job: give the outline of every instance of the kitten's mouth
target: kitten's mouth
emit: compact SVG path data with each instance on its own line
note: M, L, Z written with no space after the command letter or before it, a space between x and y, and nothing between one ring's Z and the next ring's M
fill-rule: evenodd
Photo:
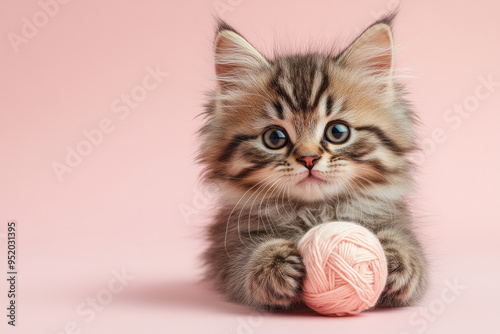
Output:
M314 175L310 172L308 172L310 173L296 184L305 184L318 183L322 183L326 182L322 179Z

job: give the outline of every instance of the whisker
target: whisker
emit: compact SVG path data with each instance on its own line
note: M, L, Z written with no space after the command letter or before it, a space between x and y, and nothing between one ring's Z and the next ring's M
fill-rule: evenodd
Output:
M224 245L226 253L230 258L230 255L228 251L227 250L227 239L228 235L229 223L231 217L234 211L238 205L247 193L256 186L263 182L267 179L271 177L272 175L267 178L264 179L255 185L248 189L238 201L234 207L233 208L228 217L226 224L225 236L224 241Z
M238 225L238 235L240 239L241 242L243 243L240 232L239 227L242 212L247 206L248 201L254 196L255 196L249 211L248 212L248 223L247 225L248 231L251 241L255 243L251 237L251 213L253 209L253 206L258 197L258 196L262 191L266 187L272 182L275 180L273 179L269 180L268 180L258 188L257 189L249 198L245 203L240 210L238 217L237 223ZM257 223L257 229L258 231L259 223L259 218L257 217L258 218ZM267 234L267 229L264 223L264 228ZM273 177L276 175L272 175L269 177Z

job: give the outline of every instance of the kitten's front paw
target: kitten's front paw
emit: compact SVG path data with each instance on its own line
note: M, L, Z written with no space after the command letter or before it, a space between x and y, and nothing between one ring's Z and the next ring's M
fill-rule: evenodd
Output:
M396 249L388 247L385 250L388 268L387 289L388 294L400 292L406 286L411 278L413 271L408 260L404 257L402 253Z
M388 266L388 274L386 287L380 300L379 305L385 307L389 307L408 306L414 304L420 297L424 288L424 269L421 263L411 251L402 247L398 248L393 244L391 245L385 245L384 248Z
M253 304L266 309L286 309L300 301L300 297L302 290L302 282L305 276L305 268L295 243L282 239L273 239L262 244L255 250L248 264L245 285L248 294Z

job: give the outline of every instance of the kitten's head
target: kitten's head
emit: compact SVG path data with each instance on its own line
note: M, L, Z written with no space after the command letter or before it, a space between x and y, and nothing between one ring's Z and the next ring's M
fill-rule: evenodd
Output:
M280 197L304 201L318 201L360 193L384 198L399 196L408 183L410 165L405 155L413 148L412 114L393 75L393 40L389 20L385 19L373 24L342 52L336 55L309 54L278 57L274 59L266 58L235 30L224 23L220 24L215 41L215 66L218 86L210 96L210 101L207 105L207 121L201 132L201 145L198 158L205 167L205 178L220 185L228 200L250 194L256 197Z

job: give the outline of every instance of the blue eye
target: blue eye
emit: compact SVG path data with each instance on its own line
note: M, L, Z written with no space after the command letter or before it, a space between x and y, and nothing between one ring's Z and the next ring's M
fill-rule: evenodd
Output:
M325 133L324 138L329 142L335 144L340 144L344 143L349 139L350 135L350 130L348 126L343 123L335 122L333 122L328 124L325 130Z
M277 149L283 148L288 142L288 137L285 130L280 128L271 128L264 132L264 133L262 137L264 145L270 149L276 150Z

